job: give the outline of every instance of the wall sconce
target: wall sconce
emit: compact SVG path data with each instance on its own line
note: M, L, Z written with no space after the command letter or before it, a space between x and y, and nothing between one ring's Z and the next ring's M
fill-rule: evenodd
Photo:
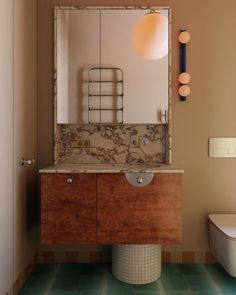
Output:
M178 38L180 45L180 73L178 78L180 85L178 92L180 101L186 101L186 97L190 94L191 90L189 86L187 85L190 81L191 78L189 73L186 72L186 45L190 40L191 36L189 32L186 30L181 30L179 34Z
M153 60L157 60L162 58L168 54L168 21L167 17L157 12L153 9L151 9L150 12L141 17L134 26L132 34L132 46L135 52L145 59Z

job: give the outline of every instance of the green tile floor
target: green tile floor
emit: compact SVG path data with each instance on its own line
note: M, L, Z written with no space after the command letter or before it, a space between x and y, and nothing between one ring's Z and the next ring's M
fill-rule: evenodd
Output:
M232 295L236 295L236 279L227 274L225 270L218 264L207 265L199 264L163 264L161 278L157 281L153 283L145 285L131 285L123 283L113 277L111 273L111 266L107 264L39 264L34 270L17 295L157 295L161 294L166 295L216 295L221 294Z

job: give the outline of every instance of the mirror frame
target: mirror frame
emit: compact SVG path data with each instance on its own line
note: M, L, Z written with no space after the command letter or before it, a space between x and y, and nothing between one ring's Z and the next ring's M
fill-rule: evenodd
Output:
M53 79L54 113L54 164L56 164L58 160L58 146L60 142L60 130L59 126L64 124L57 123L57 14L58 10L118 10L152 10L150 9L159 10L168 10L168 109L167 114L163 114L165 121L162 125L167 124L166 145L166 164L172 164L171 148L172 144L171 137L172 124L171 123L171 65L171 8L167 6L55 6L54 9L54 66ZM97 124L89 124L84 123L87 125L99 125ZM69 122L68 125L72 125ZM148 123L143 125L149 125ZM108 123L103 125L109 125ZM119 123L114 125L120 125Z

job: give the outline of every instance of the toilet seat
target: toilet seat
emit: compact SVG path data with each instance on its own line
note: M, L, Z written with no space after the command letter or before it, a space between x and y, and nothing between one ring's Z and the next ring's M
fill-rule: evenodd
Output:
M218 229L230 239L235 240L236 242L236 214L210 214L209 217L210 222Z

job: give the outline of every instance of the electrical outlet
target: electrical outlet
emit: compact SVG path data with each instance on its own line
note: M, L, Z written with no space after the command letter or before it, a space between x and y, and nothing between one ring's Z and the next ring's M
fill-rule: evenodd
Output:
M146 137L132 136L130 140L130 146L133 147L139 147L147 145L149 142L149 141Z
M90 146L90 140L72 140L70 143L70 147L73 148L89 148Z
M139 147L140 143L139 141L139 137L135 136L132 136L130 139L130 146L133 147Z
M148 144L149 142L148 138L144 137L141 137L139 141L140 142L140 146L144 146Z

